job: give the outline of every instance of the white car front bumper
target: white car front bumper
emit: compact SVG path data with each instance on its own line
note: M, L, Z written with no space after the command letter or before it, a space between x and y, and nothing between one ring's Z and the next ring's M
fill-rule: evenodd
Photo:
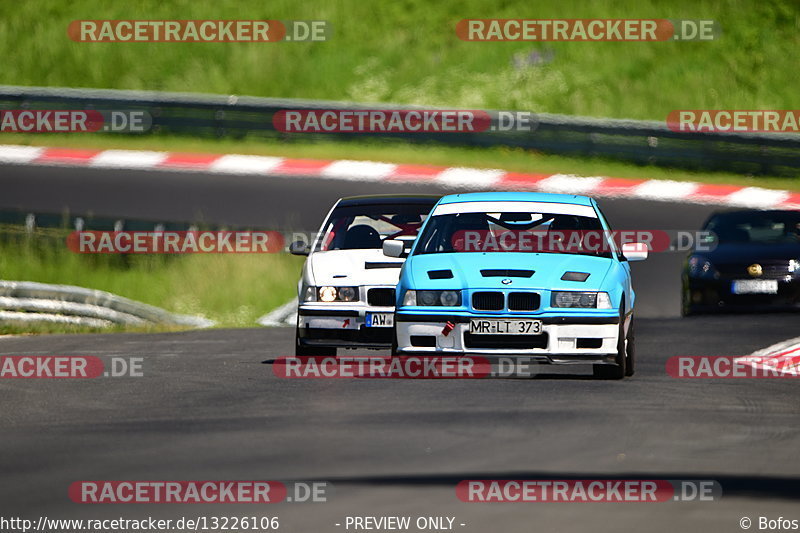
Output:
M307 346L383 349L391 346L393 330L391 321L388 325L376 326L367 323L367 316L371 314L393 317L394 307L369 305L363 297L361 301L349 303L333 302L329 303L317 302L309 302L301 304L298 309L298 342ZM367 290L363 290L364 296Z

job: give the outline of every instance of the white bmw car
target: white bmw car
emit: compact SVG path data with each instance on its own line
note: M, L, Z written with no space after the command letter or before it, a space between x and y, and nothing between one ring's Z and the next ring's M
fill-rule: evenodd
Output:
M293 243L290 250L295 255L308 255L298 287L299 308L296 335L296 356L335 355L337 348L360 348L381 349L391 347L394 321L395 291L403 259L386 258L382 250L383 240L405 240L409 248L422 224L440 197L429 195L382 195L342 198L334 205L322 225L313 244L309 248L304 242Z

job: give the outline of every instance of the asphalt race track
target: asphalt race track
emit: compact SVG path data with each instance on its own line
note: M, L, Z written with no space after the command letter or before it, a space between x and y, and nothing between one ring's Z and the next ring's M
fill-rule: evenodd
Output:
M274 358L292 353L293 331L287 327L152 334L62 335L0 338L0 355L87 355L143 358L143 377L78 380L0 380L0 504L7 515L62 518L279 515L283 532L342 531L346 515L454 516L456 530L483 532L616 531L740 531L740 517L751 517L756 531L758 516L800 519L800 406L795 379L688 380L671 378L664 370L668 357L682 355L743 355L798 335L798 315L785 314L678 317L679 273L683 254L665 252L633 266L637 293L637 375L622 382L595 381L584 375L547 372L530 379L443 380L285 380L273 375ZM238 176L7 166L0 167L4 191L1 208L94 210L98 215L187 219L202 213L206 220L230 224L274 224L276 228L314 228L335 198L344 195L399 191L436 192L431 186ZM68 500L67 487L77 480L205 480L328 480L336 487L328 503L249 505L79 505ZM714 479L722 485L723 499L717 502L467 504L456 499L455 484L464 479L588 479L608 477L654 479ZM713 207L627 200L603 200L603 208L617 229L697 229Z
M208 223L315 231L335 200L347 195L397 193L451 193L459 191L426 184L311 179L300 177L285 178L210 174L198 172L171 172L2 165L0 169L3 191L0 197L0 209L28 209L32 211L86 213L102 216L167 221L203 221ZM714 207L684 203L603 199L600 204L615 230L698 230ZM635 287L639 296L637 316L667 317L679 315L680 267L686 253L656 253L645 262L633 264Z

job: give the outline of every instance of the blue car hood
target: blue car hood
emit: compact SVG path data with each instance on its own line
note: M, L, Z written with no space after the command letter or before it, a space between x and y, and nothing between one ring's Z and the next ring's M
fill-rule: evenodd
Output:
M413 286L417 289L476 289L507 288L596 290L600 289L603 281L612 264L612 259L594 256L548 253L480 252L448 253L417 255L411 257L406 263L405 268L410 270ZM560 279L566 271L582 272L590 274L585 282L565 281ZM429 271L441 271L450 270L454 276L450 279L430 279ZM509 273L508 275L501 273L508 270L531 270L535 273L530 277L519 277ZM500 275L486 277L480 270L501 270ZM501 281L506 278L511 279L511 284L505 285Z

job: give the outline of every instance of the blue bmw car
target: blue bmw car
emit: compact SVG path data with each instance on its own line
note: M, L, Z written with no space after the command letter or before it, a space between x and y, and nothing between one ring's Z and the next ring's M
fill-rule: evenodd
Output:
M546 364L591 364L596 378L619 379L634 374L634 338L633 315L635 301L629 262L647 258L646 246L637 243L615 244L609 225L594 199L582 196L524 192L493 192L449 195L438 201L419 233L401 271L397 292L392 355L439 355L524 356ZM403 242L388 240L383 243L384 254L393 258L405 255Z

